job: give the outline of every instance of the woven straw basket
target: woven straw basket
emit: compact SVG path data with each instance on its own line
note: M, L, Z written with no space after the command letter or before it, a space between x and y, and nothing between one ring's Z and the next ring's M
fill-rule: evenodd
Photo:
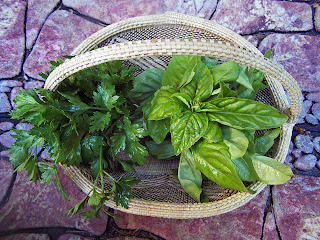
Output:
M124 60L125 65L137 66L136 76L147 68L160 68L165 69L172 55L194 55L215 57L223 61L232 61L258 69L266 74L266 83L271 88L258 92L257 100L274 106L282 112L288 115L289 119L282 127L280 138L274 145L269 154L280 162L284 162L291 138L292 130L300 113L302 104L302 97L301 92L295 80L280 66L263 56L258 49L236 33L211 21L172 12L168 12L162 15L145 16L128 19L108 26L89 37L76 48L71 54L76 56L62 64L51 73L45 84L46 89L55 89L65 78L78 71L112 60ZM225 213L245 204L265 188L266 184L258 181L246 184L257 193L253 195L248 193L225 189L210 181L204 181L202 187L210 199L209 203L197 203L186 193L175 179L171 169L178 168L178 160L157 160L151 159L142 167L137 167L133 176L142 180L132 191L133 198L127 209L115 205L114 201L109 201L105 204L112 208L129 213L148 216L182 219L207 217ZM73 181L86 193L93 187L93 179L90 169L84 166L70 167L63 166L66 174ZM284 87L288 93L291 103L289 104L285 94ZM109 184L106 188L111 189L111 181L106 178ZM120 177L119 173L114 177ZM93 50L96 45L98 49Z

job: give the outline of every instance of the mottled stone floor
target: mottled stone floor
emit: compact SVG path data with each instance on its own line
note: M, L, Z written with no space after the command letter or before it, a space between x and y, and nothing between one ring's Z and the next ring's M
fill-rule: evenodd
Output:
M167 0L161 1L153 0L0 0L0 156L0 238L5 240L14 239L124 239L128 240L147 239L270 239L320 239L320 144L320 0L193 0L179 1ZM168 10L184 13L215 21L242 35L256 46L263 52L268 48L272 48L272 59L284 67L298 82L304 95L303 110L294 131L286 163L291 166L297 176L285 185L268 187L249 203L229 213L209 218L186 220L178 220L138 216L115 211L121 216L117 220L106 216L101 220L94 219L88 220L75 216L71 219L64 213L85 195L61 171L62 183L67 191L71 201L64 200L57 192L53 183L46 185L28 182L25 172L14 173L8 159L8 150L14 141L11 135L11 129L27 129L31 127L29 123L23 123L10 119L8 113L14 106L12 101L21 89L43 87L44 81L37 75L48 69L48 62L61 55L68 54L87 37L107 25L130 17L163 13ZM47 159L48 155L45 150L39 149L42 158Z

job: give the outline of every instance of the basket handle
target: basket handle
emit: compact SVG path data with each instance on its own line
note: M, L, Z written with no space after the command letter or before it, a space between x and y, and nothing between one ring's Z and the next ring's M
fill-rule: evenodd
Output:
M289 117L288 123L293 125L296 123L302 108L302 96L301 91L297 83L291 75L280 66L269 59L262 56L262 54L258 54L242 47L225 42L209 39L156 39L152 40L144 40L114 44L80 54L71 59L67 60L53 71L46 80L44 88L53 90L67 77L74 73L93 66L106 62L116 60L126 60L141 57L167 55L165 56L180 55L190 55L207 56L225 59L249 66L257 69L265 73L268 81L276 83L278 82L288 91L291 102L291 106L283 110Z

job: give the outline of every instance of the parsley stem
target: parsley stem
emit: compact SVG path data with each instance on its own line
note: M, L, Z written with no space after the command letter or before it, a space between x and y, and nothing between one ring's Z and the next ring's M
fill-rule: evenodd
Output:
M101 144L100 149L100 154L99 158L100 166L100 172L99 170L100 174L99 172L100 177L102 192L103 194L105 189L104 188L103 171L102 173L103 169L102 158L103 151L103 147Z
M104 175L105 174L115 182L116 180L108 173L104 170L103 171Z

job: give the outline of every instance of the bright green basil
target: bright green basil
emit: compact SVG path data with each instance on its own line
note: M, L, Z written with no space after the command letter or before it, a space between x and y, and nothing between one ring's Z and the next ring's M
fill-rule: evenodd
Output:
M274 138L275 140L279 135L281 130L279 129L281 128L278 128L271 130L258 137L257 137L256 141L255 152L261 154L261 155L265 155L269 149L273 146L274 142Z

